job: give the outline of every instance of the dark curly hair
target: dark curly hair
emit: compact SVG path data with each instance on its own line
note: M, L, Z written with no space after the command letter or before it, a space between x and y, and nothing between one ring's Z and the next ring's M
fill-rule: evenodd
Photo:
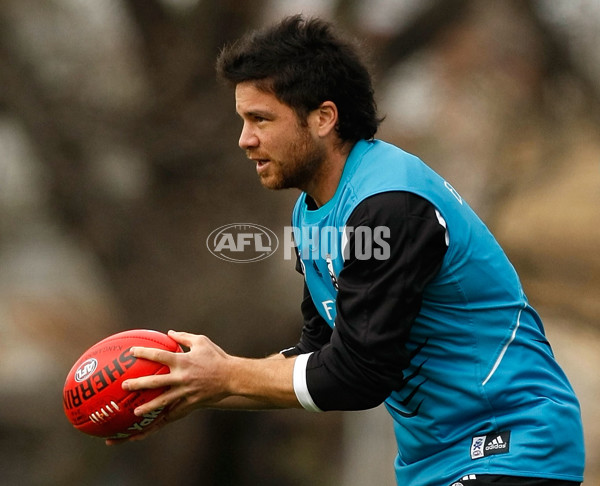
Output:
M325 101L333 101L337 107L339 119L337 132L342 142L373 138L381 121L378 117L370 73L361 59L355 46L334 33L333 25L316 18L305 19L299 14L284 19L272 27L251 33L223 49L217 60L217 73L220 78L233 84L249 81L255 82L258 88L272 93L282 102L293 108L302 120Z

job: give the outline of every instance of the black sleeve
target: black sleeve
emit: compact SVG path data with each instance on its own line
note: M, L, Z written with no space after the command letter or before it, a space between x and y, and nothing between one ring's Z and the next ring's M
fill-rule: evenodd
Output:
M330 341L332 330L318 312L311 297L305 281L303 292L303 299L301 305L301 311L304 322L300 340L295 346L282 350L280 353L286 357L290 357L301 354L312 352L320 349ZM303 275L303 271L299 255L296 253L296 271Z
M405 192L389 192L372 196L359 204L347 222L347 227L389 227L389 259L356 259L356 238L350 234L348 258L338 277L337 315L330 342L309 357L306 374L308 390L315 404L322 410L357 410L371 408L380 404L394 390L400 387L409 358L405 345L411 327L420 310L425 287L439 271L447 248L445 227L439 221L433 205L419 196Z
M308 353L320 349L330 341L332 330L318 312L315 307L305 282L304 287L304 293L301 308L304 323L300 340L295 346L281 351L284 356L289 357L300 354Z

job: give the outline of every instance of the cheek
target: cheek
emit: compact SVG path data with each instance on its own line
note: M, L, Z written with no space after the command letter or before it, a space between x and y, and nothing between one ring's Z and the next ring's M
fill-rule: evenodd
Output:
M310 134L296 125L290 124L278 128L277 130L271 130L261 135L260 139L262 148L267 151L270 157L278 161L283 161L294 158L308 146L310 146L311 138Z
M285 134L277 133L270 133L261 138L261 146L268 152L271 157L276 158L280 158L286 154L289 153L289 149L293 144Z

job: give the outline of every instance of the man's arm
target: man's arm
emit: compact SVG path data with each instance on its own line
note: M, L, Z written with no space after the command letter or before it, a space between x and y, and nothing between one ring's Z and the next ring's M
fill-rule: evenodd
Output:
M391 392L402 387L403 373L410 358L405 346L412 325L420 311L425 288L438 272L447 249L446 229L432 204L417 195L405 192L389 192L372 196L359 204L348 220L347 225L354 227L388 227L390 231L389 244L390 256L384 260L354 258L355 243L353 235L349 238L350 253L338 277L337 315L330 343L307 358L296 360L296 374L306 378L296 381L297 395L307 410L354 410L374 407L383 401Z
M275 409L280 409L284 407L269 403L245 396L229 396L211 405L204 406L201 408L223 410L234 410L255 411ZM276 359L280 360L287 359L283 352L277 353L264 358L266 359Z
M160 408L166 408L156 421L145 431L126 439L106 439L106 445L113 445L125 442L142 440L167 424L184 417L198 408L239 409L251 410L281 408L301 408L295 395L293 383L295 356L287 359L281 354L261 359L242 358L229 355L205 336L173 331L169 331L169 336L190 350L183 353L175 353L154 348L140 347L131 347L131 352L136 358L147 359L167 365L171 371L167 374L147 376L124 381L122 387L127 390L136 390L169 387L166 391L156 398L138 407L134 412L139 416Z
M123 389L130 390L169 387L168 391L134 410L138 416L156 409L177 404L170 410L177 415L187 415L192 409L202 407L216 407L219 403L228 407L263 404L265 408L288 408L300 406L294 392L293 379L294 357L287 359L276 355L262 359L243 358L229 355L205 336L169 331L169 336L190 350L184 353L173 353L155 348L133 347L130 352L137 358L147 359L167 365L171 371L166 374L154 375L127 380L123 383Z

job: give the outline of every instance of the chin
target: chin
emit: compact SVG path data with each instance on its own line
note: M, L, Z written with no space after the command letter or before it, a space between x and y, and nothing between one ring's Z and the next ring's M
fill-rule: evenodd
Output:
M261 177L260 182L263 187L267 189L275 190L279 190L289 188L282 180L272 177Z

